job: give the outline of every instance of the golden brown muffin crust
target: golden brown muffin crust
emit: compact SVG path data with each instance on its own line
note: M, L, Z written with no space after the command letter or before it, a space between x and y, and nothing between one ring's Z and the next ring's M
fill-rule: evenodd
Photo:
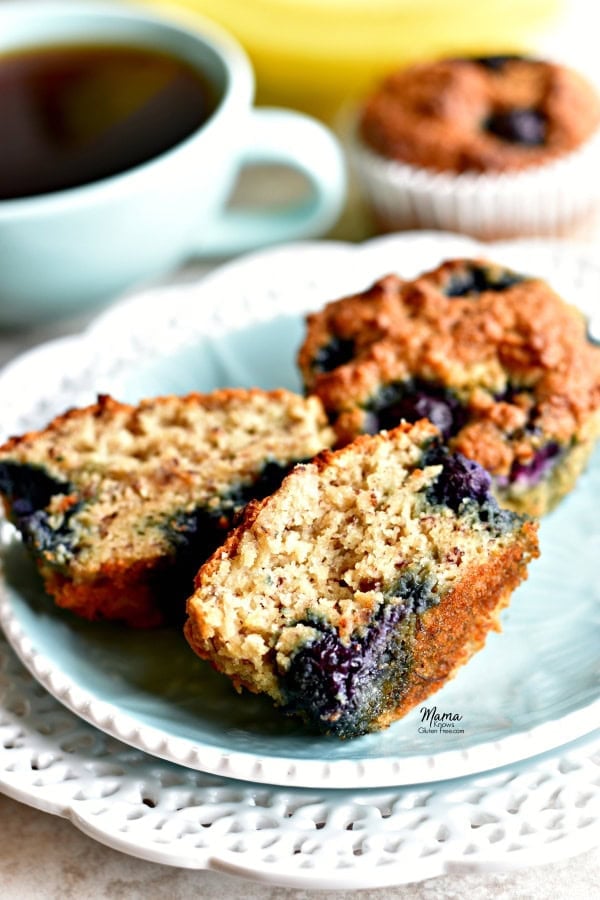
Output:
M454 259L408 283L390 276L375 284L368 292L333 302L309 319L306 340L299 353L299 364L309 390L319 396L334 419L340 441L350 440L360 426L362 414L360 408L384 384L416 377L451 389L469 409L469 419L450 443L453 448L476 460L494 474L507 475L514 462L528 464L533 454L531 435L519 440L518 434L532 415L543 438L565 444L586 427L600 408L600 350L587 340L585 319L577 309L567 304L540 278L526 278L503 290L484 290L476 296L446 296L443 288L466 267L481 266L492 272L500 268L486 260ZM316 372L311 363L320 347L326 346L334 334L355 342L353 359L329 372ZM505 390L519 386L524 392L501 399ZM380 330L365 326L375 320ZM517 436L507 441L507 432ZM385 318L379 313L385 306Z
M514 57L496 67L483 65L472 59L450 59L417 64L392 73L365 103L360 120L360 134L369 147L384 157L428 169L458 173L516 171L551 161L580 147L596 130L600 121L600 100L594 88L576 72L562 65L541 60ZM485 124L494 115L514 109L533 109L539 112L545 122L545 139L540 145L526 145L503 139L486 129Z

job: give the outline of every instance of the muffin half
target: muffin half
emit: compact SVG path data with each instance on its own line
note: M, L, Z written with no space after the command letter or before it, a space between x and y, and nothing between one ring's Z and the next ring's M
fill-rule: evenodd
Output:
M20 531L41 572L46 589L58 604L88 619L114 619L142 628L181 618L198 567L222 541L235 516L251 498L266 496L296 462L309 459L333 441L319 400L280 390L271 391L228 389L205 395L171 396L146 400L134 407L102 395L95 405L70 411L52 421L45 430L10 439L0 450L0 489L9 518Z
M490 491L490 478L480 466L439 446L439 432L427 421L364 437L336 452L325 451L314 462L296 467L269 498L249 504L239 525L198 572L195 592L189 600L185 634L194 651L232 679L236 687L268 694L284 711L301 716L315 730L349 738L385 727L442 686L484 643L489 630L498 628L498 614L526 573L527 562L537 555L536 525L509 511L500 509Z

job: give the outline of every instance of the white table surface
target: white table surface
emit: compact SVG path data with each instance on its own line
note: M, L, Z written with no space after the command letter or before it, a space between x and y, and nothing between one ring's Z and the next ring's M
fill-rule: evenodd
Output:
M226 900L325 897L338 900L349 895L347 891L312 891L271 887L211 872L182 869L139 860L103 846L79 831L67 821L24 805L0 794L0 897L4 900L59 900L141 898L147 900L168 897L172 900L215 898ZM473 900L511 900L524 897L530 900L586 900L600 895L600 847L566 860L515 871L468 874L451 874L413 885L355 892L366 900L400 900L445 900L468 897ZM80 331L92 317L87 315L18 331L0 332L0 368L28 348L55 337ZM346 212L330 237L347 240L362 240L370 235L370 225L353 190ZM177 281L200 277L212 265L195 263L175 275ZM246 199L258 188L256 181L242 185L240 192ZM564 32L572 40L582 33L575 20ZM600 241L594 232L585 237L600 251ZM270 185L287 187L282 175L279 181L269 178ZM591 4L575 2L578 14ZM589 41L583 45L589 57Z

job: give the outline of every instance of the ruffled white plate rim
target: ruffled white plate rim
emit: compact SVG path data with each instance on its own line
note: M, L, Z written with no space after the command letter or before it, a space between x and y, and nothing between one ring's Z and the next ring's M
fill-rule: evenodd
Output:
M537 755L589 733L600 718L600 697L580 709L494 741L486 741L465 749L399 758L376 757L358 760L294 759L281 756L238 752L182 738L143 723L83 689L34 646L15 615L5 590L0 595L0 622L14 651L40 684L71 711L109 735L147 753L202 772L259 783L316 788L368 788L416 784L460 777L497 768ZM378 238L359 246L335 242L307 242L254 253L228 264L194 284L156 288L128 297L98 318L79 338L59 339L28 352L0 373L0 405L5 397L17 397L31 366L42 364L49 377L64 371L66 347L69 352L69 366L77 382L77 363L90 369L110 367L111 349L134 319L139 325L141 343L155 336L153 316L176 315L175 301L212 304L217 331L233 315L243 315L247 299L239 303L231 295L232 283L252 284L252 278L268 278L273 265L290 277L296 267L342 263L352 257L360 263L349 268L353 290L361 288L356 279L368 281L388 271L391 251L432 254L431 264L448 256L487 256L517 267L533 257L560 259L567 269L591 271L600 284L600 271L581 247L541 240L482 244L463 236L434 232L418 232ZM264 319L280 310L268 303L256 315ZM296 302L291 288L289 311L294 311ZM535 261L524 269L538 272Z
M70 820L79 830L105 845L138 858L173 866L222 872L284 887L352 890L406 884L450 873L507 871L575 856L597 846L600 829L600 733L517 766L458 780L383 791L307 791L236 782L177 767L119 743L66 710L36 684L0 634L0 790L17 801Z

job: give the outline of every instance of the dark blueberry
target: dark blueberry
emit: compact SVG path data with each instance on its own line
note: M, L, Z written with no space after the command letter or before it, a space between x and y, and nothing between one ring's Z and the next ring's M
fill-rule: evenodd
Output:
M22 535L25 542L37 553L53 555L60 549L62 555L75 553L75 538L70 525L71 518L82 506L81 502L73 503L62 516L58 525L50 525L50 517L45 510L54 495L69 495L74 493L74 488L70 483L57 479L50 475L40 466L3 461L0 465L0 491L9 499L12 519Z
M519 522L524 521L522 517L508 509L501 508L494 497L490 496L491 497L479 506L479 518L482 523L485 523L498 534L508 533L514 531Z
M396 427L402 420L414 422L426 417L438 428L445 439L456 433L463 426L465 417L463 408L457 398L448 389L419 380L409 380L402 382L396 382L384 386L367 406L367 431L374 433Z
M505 141L512 143L516 143L526 146L539 146L544 144L546 137L546 118L542 112L534 108L514 108L508 110L500 111L489 116L483 125L484 129Z
M509 478L510 483L518 482L533 486L539 483L550 471L556 463L561 452L560 446L555 442L549 442L536 452L531 462L527 464L515 463L513 464Z
M412 395L404 397L399 403L385 411L391 422L404 419L410 422L415 422L422 418L429 419L440 431L445 438L449 437L453 430L454 421L450 405L444 399L426 395L420 391ZM382 427L391 427L386 424Z
M503 55L495 55L476 57L471 58L471 61L491 71L501 71L508 62L515 61L521 61L527 59L526 57L516 54L505 54Z
M355 350L355 342L351 339L345 339L335 336L331 338L328 344L318 350L315 355L312 363L312 367L315 372L323 373L332 371L338 367L347 363L353 358Z
M235 507L231 504L213 509L202 507L186 512L181 512L171 519L165 529L170 541L181 561L188 554L198 561L198 565L206 559L223 541L226 532L232 525L235 511Z
M452 275L444 289L444 294L448 297L476 296L485 291L502 291L525 280L525 276L503 269L498 270L478 265L467 266L462 272L457 272Z
M77 554L77 544L76 537L71 525L71 519L76 512L81 509L83 503L75 503L62 516L59 524L50 524L50 516L43 510L38 510L27 516L18 520L18 526L26 543L33 548L35 552L54 559L59 551L61 559L58 565L65 561L65 557L71 557Z
M66 481L61 481L48 474L43 467L34 465L7 461L0 463L0 493L4 494L13 506L18 505L19 515L26 515L36 510L43 509L50 503L51 498L55 495L72 493L73 487Z
M282 676L282 685L287 711L301 714L319 730L342 737L354 737L367 732L371 723L386 709L395 706L402 694L406 674L410 665L411 655L407 639L410 629L408 604L386 604L364 636L355 638L346 646L333 629L311 622L307 622L320 630L318 636L298 650L291 660L290 669Z
M441 446L434 446L424 453L422 466L443 465L442 470L436 480L431 486L428 493L434 502L445 505L457 512L464 500L473 501L478 504L483 504L492 500L490 475L481 465L459 453L452 454L445 448Z
M432 502L446 505L456 512L462 512L461 507L464 502L475 503L480 522L485 523L497 533L501 534L513 530L520 517L511 511L500 508L491 491L491 476L482 466L459 453L450 454L447 448L437 445L430 448L424 455L421 465L442 465L443 469L438 477L428 490L428 498Z

